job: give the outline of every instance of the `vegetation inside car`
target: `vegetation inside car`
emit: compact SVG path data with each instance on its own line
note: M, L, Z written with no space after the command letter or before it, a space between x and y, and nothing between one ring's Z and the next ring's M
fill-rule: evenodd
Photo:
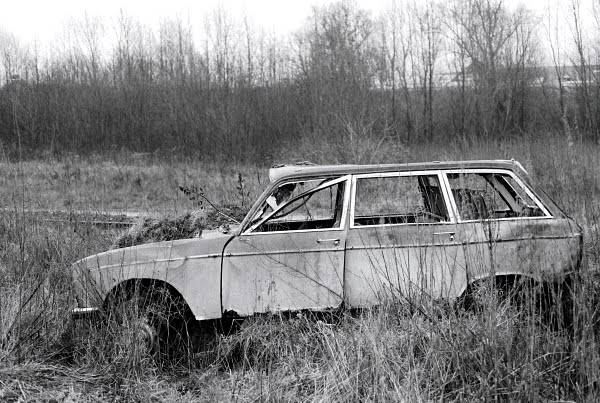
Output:
M407 301L422 297L449 302L466 301L473 307L482 284L491 279L500 298L525 300L533 290L555 290L577 271L581 259L582 233L578 225L532 185L520 164L514 161L462 161L388 165L288 166L272 169L272 182L250 210L239 227L230 233L205 231L197 238L155 243L113 250L88 257L75 263L75 273L79 287L77 314L81 315L111 308L111 301L121 301L118 306L134 306L135 317L127 316L127 323L151 349L159 349L158 336L169 334L182 338L196 321L212 324L226 318L241 318L263 313L369 308L391 299ZM160 305L152 300L158 288L170 295Z

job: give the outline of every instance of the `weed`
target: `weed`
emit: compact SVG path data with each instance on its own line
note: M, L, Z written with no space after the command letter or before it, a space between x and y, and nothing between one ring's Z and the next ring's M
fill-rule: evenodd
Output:
M494 290L482 291L484 302L476 312L437 306L424 300L412 301L420 309L409 309L405 300L391 298L382 307L355 315L343 313L330 322L307 314L257 317L246 321L238 333L219 335L205 352L190 357L197 367L174 368L158 365L150 354L133 355L133 339L117 340L117 330L87 328L80 323L70 332L72 261L108 249L117 235L114 230L74 221L50 223L29 215L20 207L0 216L0 362L0 400L27 400L226 401L246 400L287 401L537 401L560 400L595 401L600 395L600 356L600 280L597 275L600 258L600 183L598 146L580 142L575 135L570 140L551 136L541 140L507 139L500 148L497 142L479 142L464 148L461 144L427 145L391 155L382 152L379 162L475 158L514 158L523 161L536 182L584 227L585 251L572 302L572 330L545 324L508 303L498 308ZM262 190L255 167L235 167L236 175L223 175L223 169L184 162L98 160L73 159L67 166L52 161L23 163L21 172L0 164L1 192L5 198L27 208L60 206L68 193L74 208L149 210L148 205L167 212L184 210L173 194L173 183L192 183L202 176L203 192L220 208L235 199L240 205L255 198ZM191 236L214 220L209 208L184 218L159 219L145 226L148 239L163 239L185 229L186 233L177 236ZM300 157L328 163L337 158L317 151ZM22 182L25 192L14 192Z
M207 226L207 215L205 211L201 210L185 213L178 216L168 216L156 219L152 218L144 218L140 220L135 224L125 233L119 236L114 242L113 247L118 248L122 248L146 243L166 241L199 237L202 233L203 229Z

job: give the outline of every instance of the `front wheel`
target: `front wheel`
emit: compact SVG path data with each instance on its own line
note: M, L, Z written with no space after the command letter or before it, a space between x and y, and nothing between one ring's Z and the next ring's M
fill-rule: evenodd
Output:
M121 349L120 353L137 358L152 356L160 361L168 360L179 357L190 350L190 331L194 325L195 320L192 316L183 298L176 294L165 285L136 283L127 287L123 287L114 294L109 302L109 326L114 335L115 348Z

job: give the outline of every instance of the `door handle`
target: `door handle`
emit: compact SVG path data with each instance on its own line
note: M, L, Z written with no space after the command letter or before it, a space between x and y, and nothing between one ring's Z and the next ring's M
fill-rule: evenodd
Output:
M455 232L453 231L448 231L444 232L435 232L434 235L437 236L448 235L450 241L454 241L455 239Z
M317 243L332 243L336 246L338 246L340 242L340 239L338 238L332 238L330 239L317 239Z

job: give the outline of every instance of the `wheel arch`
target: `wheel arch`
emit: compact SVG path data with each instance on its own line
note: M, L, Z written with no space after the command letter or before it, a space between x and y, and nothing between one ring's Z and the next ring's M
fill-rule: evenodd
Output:
M105 296L102 307L104 311L110 308L111 301L113 301L120 293L124 292L128 293L134 291L136 287L141 287L139 289L150 290L163 288L170 294L172 298L181 300L185 305L186 313L193 314L190 305L183 296L181 292L172 284L164 280L160 280L153 278L131 278L122 281L114 285Z
M505 272L501 273L497 273L494 275L485 274L472 277L464 286L462 290L458 294L457 301L464 301L474 289L476 285L495 278L498 285L504 287L509 284L514 284L518 280L522 279L527 281L531 281L535 283L540 283L540 281L533 276L520 272Z

